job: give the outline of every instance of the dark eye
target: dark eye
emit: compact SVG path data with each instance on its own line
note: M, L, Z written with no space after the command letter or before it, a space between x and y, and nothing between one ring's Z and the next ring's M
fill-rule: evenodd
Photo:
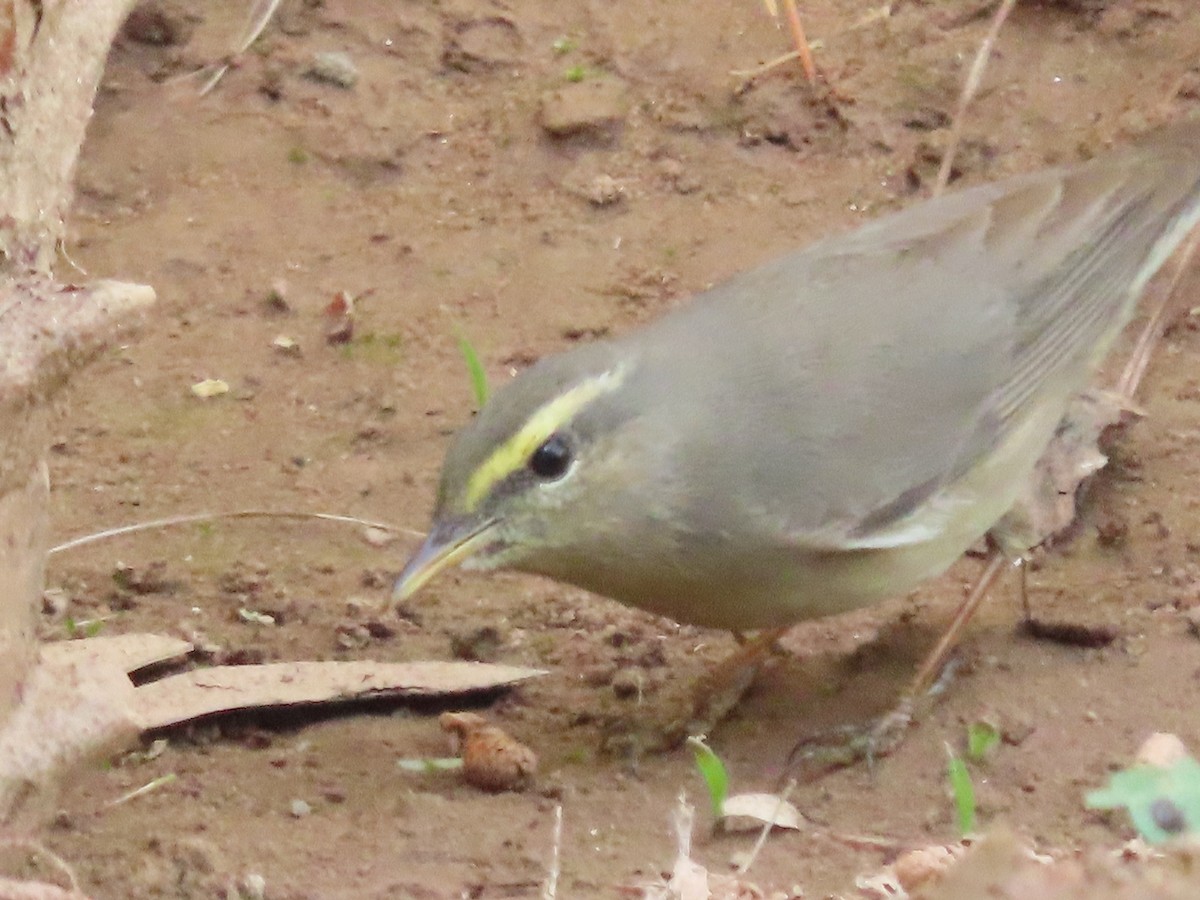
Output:
M539 478L545 480L552 480L560 477L566 472L572 460L571 449L566 439L556 434L550 437L537 448L531 456L528 462L529 469Z

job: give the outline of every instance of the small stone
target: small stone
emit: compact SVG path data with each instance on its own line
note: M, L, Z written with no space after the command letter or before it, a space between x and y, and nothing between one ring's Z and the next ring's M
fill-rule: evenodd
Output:
M690 171L681 161L673 158L664 158L659 164L659 171L663 178L678 194L685 195L694 193L700 189L701 184L697 176Z
M353 88L359 77L358 70L347 53L333 51L315 53L311 64L304 74L309 79L344 89Z
M615 141L623 125L626 113L626 86L615 78L600 76L565 85L542 96L540 120L543 130L552 137L559 138L583 137L606 143Z
M292 799L289 809L290 815L295 818L302 818L311 814L312 810L311 805L302 799Z
M396 533L388 530L371 526L369 526L363 529L362 535L365 542L372 547L384 547L394 542L397 538Z
M239 879L237 887L239 899L244 900L265 900L266 894L266 878L260 874L250 873Z
M475 74L515 65L521 60L524 51L522 39L516 26L511 20L501 17L486 17L460 24L445 45L441 59L448 68L470 74Z
M1168 769L1189 755L1187 748L1180 738L1174 734L1158 732L1153 734L1143 742L1136 755L1134 762L1138 765L1146 765L1164 769Z
M586 198L593 206L602 207L613 205L622 199L624 192L624 188L616 179L606 174L598 174L589 184L585 193Z
M279 335L272 340L272 347L278 352L285 355L294 356L300 356L302 353L301 347L296 340L286 335Z
M343 649L350 650L360 649L368 645L371 640L371 635L369 630L365 625L348 623L339 625L337 629L336 641L338 646Z
M954 853L950 848L943 846L930 846L909 851L899 856L893 864L893 868L897 881L904 890L911 892L920 887L940 880L959 854Z
M207 379L194 383L191 387L191 391L194 396L203 399L207 399L225 394L229 392L230 388L227 382L219 379Z

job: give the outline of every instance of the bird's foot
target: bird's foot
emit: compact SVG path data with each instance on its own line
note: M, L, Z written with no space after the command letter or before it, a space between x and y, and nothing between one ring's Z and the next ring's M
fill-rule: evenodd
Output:
M914 720L914 703L911 697L905 695L892 710L864 725L850 725L805 738L798 742L789 754L784 773L785 778L794 777L803 782L811 781L838 769L847 768L863 761L872 769L877 760L890 754L900 745Z

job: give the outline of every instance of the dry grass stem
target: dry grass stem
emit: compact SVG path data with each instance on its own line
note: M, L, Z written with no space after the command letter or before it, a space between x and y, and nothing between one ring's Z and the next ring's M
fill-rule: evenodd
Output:
M938 197L948 184L954 160L960 141L967 108L977 92L1001 28L1015 5L1016 0L1003 0L992 20L987 33L977 52L960 96L948 144L944 153L932 194Z
M241 510L239 511L187 514L131 524L84 535L74 538L50 548L48 553L52 555L106 539L149 530L228 519L271 518L294 519L312 519L357 525L420 538L424 537L424 533L390 524L336 514L295 511Z

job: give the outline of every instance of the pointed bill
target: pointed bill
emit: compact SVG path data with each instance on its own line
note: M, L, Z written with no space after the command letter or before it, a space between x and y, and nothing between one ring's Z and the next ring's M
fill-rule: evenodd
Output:
M403 601L414 594L439 572L456 564L469 557L487 543L498 520L490 519L481 522L477 520L461 520L436 523L422 545L410 559L396 581L392 596L394 601Z

